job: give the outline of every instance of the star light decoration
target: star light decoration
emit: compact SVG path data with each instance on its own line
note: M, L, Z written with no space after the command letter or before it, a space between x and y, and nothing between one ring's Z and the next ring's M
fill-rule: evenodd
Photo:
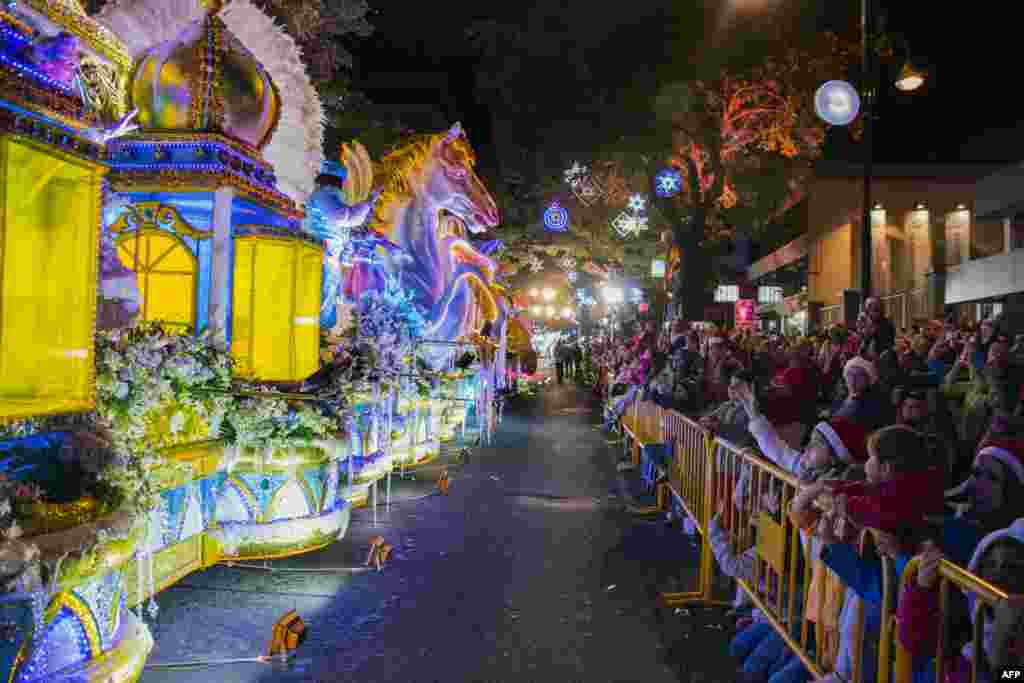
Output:
M635 237L648 229L648 219L644 212L646 205L646 198L640 194L634 194L628 200L626 209L617 216L611 223L612 227L620 237L625 238Z
M527 259L527 266L532 273L539 273L545 268L542 259L536 254L530 254Z
M655 177L655 186L656 194L660 197L670 197L680 193L682 186L682 174L678 169L672 168L667 168L658 172Z
M558 262L560 268L566 272L567 279L571 282L574 282L576 278L576 260L571 255L566 254Z

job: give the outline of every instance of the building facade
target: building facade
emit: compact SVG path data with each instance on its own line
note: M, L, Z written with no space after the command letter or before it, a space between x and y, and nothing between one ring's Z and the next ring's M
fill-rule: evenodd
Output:
M1024 259L1015 272L1013 219L1005 217L1011 206L992 202L979 204L979 191L987 186L980 181L994 172L992 165L929 165L881 166L874 169L872 184L872 295L880 297L887 314L900 330L951 311L970 320L997 310L990 306L956 306L1006 297L1024 287ZM755 262L747 272L752 282L764 285L780 270L806 261L806 295L786 299L786 315L798 315L793 302L802 305L809 329L838 322L850 322L859 305L863 187L862 168L857 164L821 163L808 190L805 212L806 230L804 236ZM998 286L991 272L999 270ZM995 193L998 184L987 180Z

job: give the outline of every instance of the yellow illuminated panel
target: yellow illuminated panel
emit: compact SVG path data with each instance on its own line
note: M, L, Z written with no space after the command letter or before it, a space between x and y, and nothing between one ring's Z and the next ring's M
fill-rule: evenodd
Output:
M302 241L278 237L252 236L235 240L235 266L233 290L232 349L238 373L243 377L271 381L298 381L314 373L319 367L319 313L323 253L321 249Z
M138 232L121 235L117 241L118 258L124 266L138 273L138 284L141 303L141 316L143 320L158 323L169 330L185 332L195 328L195 307L197 272L196 258L182 241L173 234L154 229L144 229Z
M97 256L102 166L74 159L10 136L0 136L0 421L90 409L94 401L94 329L96 309Z

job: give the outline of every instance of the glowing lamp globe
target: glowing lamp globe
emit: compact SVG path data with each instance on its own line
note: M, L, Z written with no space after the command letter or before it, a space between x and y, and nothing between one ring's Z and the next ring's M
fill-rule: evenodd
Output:
M545 310L545 312L548 317L552 317L555 315L555 311L554 307L550 306L548 306Z
M566 307L562 309L561 313L562 317L567 319L572 317L573 312L571 308Z
M841 126L849 125L856 117L860 108L860 100L859 95L854 87L846 81L833 80L825 83L818 89L815 95L815 109L819 118L832 125Z
M550 301L554 298L556 293L553 289L549 288L544 288L542 294L544 301Z

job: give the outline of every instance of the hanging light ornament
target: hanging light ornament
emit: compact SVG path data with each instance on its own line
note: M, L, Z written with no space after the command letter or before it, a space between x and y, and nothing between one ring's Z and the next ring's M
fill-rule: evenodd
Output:
M672 168L667 168L658 172L655 177L655 188L656 194L660 197L670 197L680 193L682 186L682 174L678 169Z
M571 167L565 171L564 177L566 182L571 186L574 186L584 180L589 175L589 169L585 166L574 160Z
M613 220L611 224L613 228L621 237L626 238L637 236L648 229L648 220L646 216L631 213L627 211L623 211Z
M635 213L641 213L645 210L646 204L646 198L640 194L633 194L628 201L628 208Z
M542 259L536 254L531 253L527 259L527 265L532 273L539 273L544 269L544 265Z
M564 271L569 282L574 282L576 278L576 260L571 255L566 254L558 262L559 267Z
M567 210L560 206L559 202L555 199L544 212L543 219L545 227L548 231L555 232L565 232L568 228L569 218Z
M577 199L586 206L592 205L604 195L603 189L593 176L587 166L574 161L572 166L564 172L565 180L570 186Z

